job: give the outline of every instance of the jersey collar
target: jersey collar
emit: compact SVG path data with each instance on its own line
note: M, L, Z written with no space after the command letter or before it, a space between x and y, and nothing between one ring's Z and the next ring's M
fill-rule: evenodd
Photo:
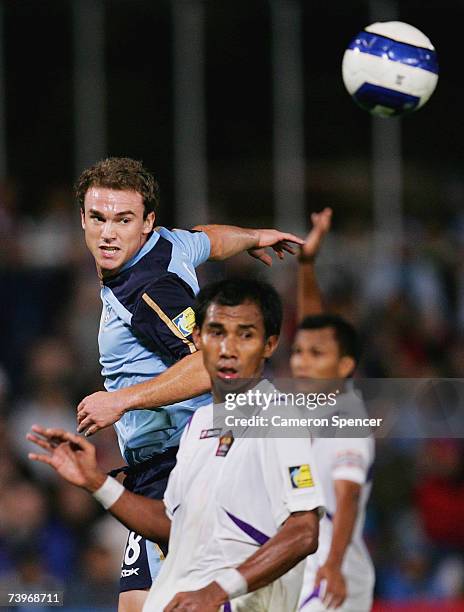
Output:
M138 252L129 260L123 265L118 274L123 272L138 263L156 244L160 237L159 233L157 231L153 231L152 235Z

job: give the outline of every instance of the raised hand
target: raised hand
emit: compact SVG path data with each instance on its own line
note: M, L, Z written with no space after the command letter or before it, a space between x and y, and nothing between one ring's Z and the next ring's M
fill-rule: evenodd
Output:
M72 484L93 492L99 488L107 476L99 470L96 459L96 451L94 446L82 437L60 429L46 428L33 424L31 433L27 434L26 438L42 449L45 453L29 453L29 459L47 464L55 470L59 475Z
M311 216L312 228L306 237L304 242L300 248L299 260L303 263L312 263L318 254L321 245L324 237L330 229L332 214L332 208L327 207L319 213L312 213Z

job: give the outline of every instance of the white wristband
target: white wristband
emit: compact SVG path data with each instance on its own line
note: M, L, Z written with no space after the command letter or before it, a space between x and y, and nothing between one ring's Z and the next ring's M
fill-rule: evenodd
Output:
M247 593L248 591L248 585L246 580L240 572L233 568L228 568L230 569L223 570L215 580L219 585L228 595L230 600L231 599L238 597Z
M100 502L105 509L109 508L118 500L125 490L124 486L115 479L109 476L108 476L104 482L102 486L93 493L93 497L99 502Z

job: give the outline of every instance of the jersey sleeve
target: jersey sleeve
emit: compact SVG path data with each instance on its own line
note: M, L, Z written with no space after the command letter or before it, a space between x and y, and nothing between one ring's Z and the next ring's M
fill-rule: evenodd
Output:
M177 360L196 351L192 338L192 332L195 325L195 316L193 308L195 297L193 291L189 285L174 273L168 273L147 287L139 300L131 320L131 326L135 333L148 344L151 349Z
M170 239L178 245L187 255L194 267L196 267L205 262L210 256L210 240L205 232L194 230L175 229L170 231Z
M344 439L335 439L330 441L334 444L331 449L330 464L332 480L347 480L362 485L366 483L370 467L373 459L371 449L373 442L370 438L348 438Z
M294 512L317 510L322 517L324 509L324 502L322 490L311 450L311 443L308 438L294 439L274 438L272 439L262 439L262 467L271 509L275 522L279 526Z

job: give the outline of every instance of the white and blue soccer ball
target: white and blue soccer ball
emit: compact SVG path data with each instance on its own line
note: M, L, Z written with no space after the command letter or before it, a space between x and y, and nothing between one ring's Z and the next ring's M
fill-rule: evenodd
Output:
M431 42L420 30L406 23L396 21L373 23L359 33L350 43L344 54L342 66L343 81L349 93L359 106L374 115L385 117L397 116L412 112L424 105L432 94L437 84L439 71L436 52Z

